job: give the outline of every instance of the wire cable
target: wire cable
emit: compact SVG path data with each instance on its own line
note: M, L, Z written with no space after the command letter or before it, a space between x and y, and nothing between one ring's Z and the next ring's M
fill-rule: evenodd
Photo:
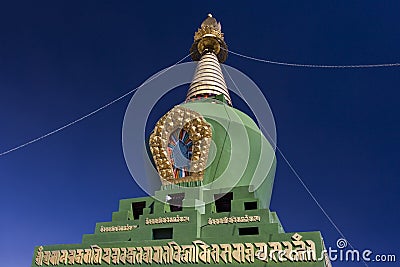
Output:
M156 78L160 75L167 71L172 67L178 64L187 58L191 54L189 54L174 64L146 82L123 95L117 98L93 111L65 125L43 135L37 138L31 140L25 143L0 153L0 157L22 148L54 134L87 118L115 103L136 91L142 86L146 84ZM367 68L390 67L399 67L400 63L394 63L372 64L346 65L329 65L307 64L303 64L283 62L268 60L245 55L240 53L228 50L221 48L236 56L242 57L247 59L270 64L280 65L294 67L317 68Z
M127 96L133 93L142 87L166 72L173 67L180 63L192 54L188 54L183 58L176 62L176 63L160 72L156 75L152 77L139 86L133 89L119 97L98 108L91 112L77 119L62 126L43 135L20 145L0 153L0 157L8 154L12 152L20 149L41 140L45 138L61 131L87 118L95 114L104 109L121 100Z
M374 64L370 64L348 65L329 65L307 64L303 64L293 63L274 61L266 59L262 59L250 56L245 55L237 52L225 50L232 54L237 56L256 61L271 64L286 66L293 67L314 68L335 68L339 69L348 68L370 68L391 67L399 67L400 63L392 63Z

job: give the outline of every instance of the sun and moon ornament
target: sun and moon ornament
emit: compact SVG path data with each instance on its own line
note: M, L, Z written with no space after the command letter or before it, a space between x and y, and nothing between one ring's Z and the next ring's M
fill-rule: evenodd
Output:
M224 40L224 35L221 29L221 24L213 18L212 14L208 14L207 18L203 21L199 29L195 33L194 37L194 41L190 49L192 59L195 61L199 61L203 55L207 52L213 52L217 57L219 62L222 63L227 59L228 53L228 48L226 43Z
M204 173L207 164L208 154L211 142L212 132L211 125L198 113L189 109L180 106L176 106L162 117L156 124L153 132L150 136L149 145L159 175L164 189L174 185L190 187L202 185Z

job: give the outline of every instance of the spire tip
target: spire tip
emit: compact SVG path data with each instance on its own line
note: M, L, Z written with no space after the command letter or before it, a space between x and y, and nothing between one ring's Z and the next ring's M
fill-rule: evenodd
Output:
M194 36L194 42L190 50L192 59L196 61L200 60L201 56L208 52L212 52L217 56L220 63L222 63L226 60L227 56L227 46L224 40L224 35L221 29L221 24L209 13L206 19L202 22L200 27Z

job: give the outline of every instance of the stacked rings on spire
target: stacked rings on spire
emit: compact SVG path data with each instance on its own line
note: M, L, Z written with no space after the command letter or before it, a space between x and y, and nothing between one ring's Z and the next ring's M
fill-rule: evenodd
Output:
M231 99L223 76L220 64L217 57L214 53L210 52L203 55L198 63L194 76L194 77L187 94L186 100L194 99L198 97L202 97L211 95L214 96L222 94L230 106L231 104Z

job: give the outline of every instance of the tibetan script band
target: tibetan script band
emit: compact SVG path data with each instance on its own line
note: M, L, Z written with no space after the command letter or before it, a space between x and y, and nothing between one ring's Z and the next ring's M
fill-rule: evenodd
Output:
M75 249L46 251L41 245L37 250L35 258L35 262L37 266L49 266L81 264L94 265L106 264L110 265L127 264L170 264L175 263L179 264L218 263L254 263L255 260L280 262L291 261L299 262L316 261L316 254L315 243L311 240L301 241L301 237L291 241L275 242L267 242L220 244L207 244L200 240L193 241L191 245L180 245L175 242L170 242L163 246L128 247L114 248L102 248L97 245L93 245L89 248L85 249ZM263 255L269 255L267 258Z

